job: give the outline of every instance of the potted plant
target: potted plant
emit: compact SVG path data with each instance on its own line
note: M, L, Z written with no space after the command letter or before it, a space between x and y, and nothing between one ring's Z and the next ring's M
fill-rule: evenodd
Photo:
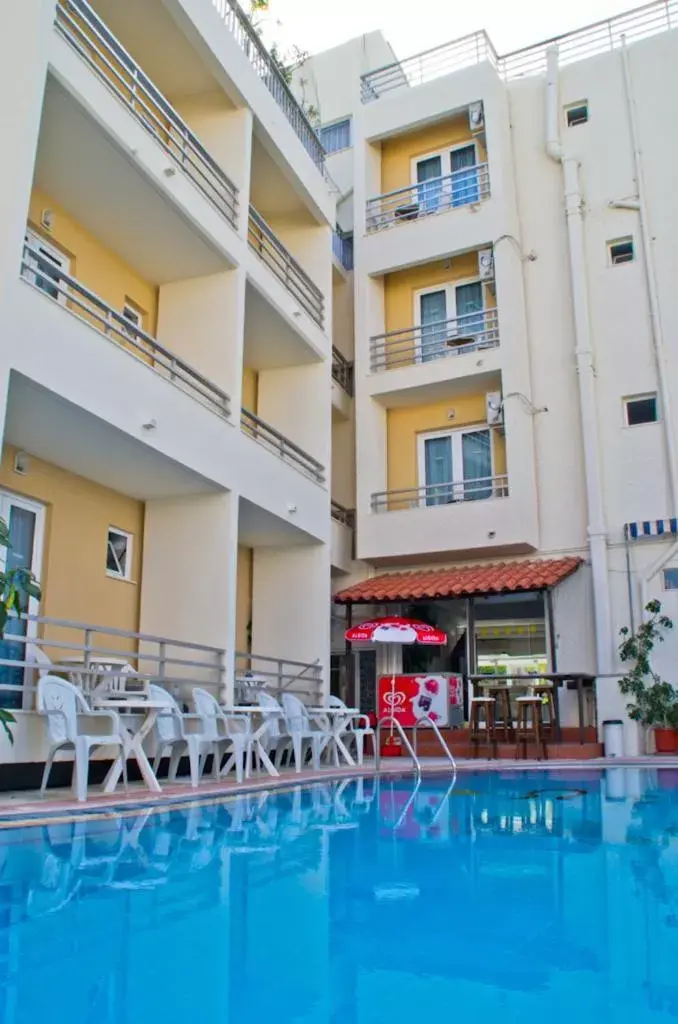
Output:
M634 699L627 706L629 718L654 731L656 753L678 753L678 690L654 671L651 664L651 655L656 643L664 641L666 632L673 628L672 620L661 613L661 602L654 600L648 603L645 609L646 618L633 633L626 627L621 630L622 641L619 648L620 660L631 665L619 682L620 693Z
M3 639L7 622L13 612L18 616L27 611L29 598L40 600L41 594L40 588L32 572L26 568L16 567L8 570L0 571L0 641ZM12 713L7 709L0 707L0 724L12 744L13 738L11 726L16 721ZM0 517L0 547L8 551L11 547L8 524ZM25 646L22 660L25 660Z

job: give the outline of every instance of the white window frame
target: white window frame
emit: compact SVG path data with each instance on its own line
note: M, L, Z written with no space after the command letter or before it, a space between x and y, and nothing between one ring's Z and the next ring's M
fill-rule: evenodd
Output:
M329 122L321 124L319 130L319 134L322 143L322 136L320 133L337 126L346 123L348 124L348 131L349 141L348 145L327 152L327 156L331 156L343 152L349 149L353 148L353 119L351 114L337 118Z
M655 426L660 420L660 415L659 398L657 392L642 393L624 396L622 400L623 422L625 428L630 429L636 429L640 427ZM628 414L628 409L629 403L646 400L655 399L656 419L634 424L629 423Z
M413 296L414 314L414 327L421 330L421 296L442 291L446 293L446 320L449 321L457 318L456 299L456 289L461 286L480 283L481 287L483 303L482 313L487 310L487 297L484 283L480 277L476 276L447 282L436 286L429 286L415 291ZM417 347L416 362L423 362L420 347ZM450 310L454 311L452 316Z
M454 151L467 148L473 146L474 152L474 164L466 170L469 170L478 166L478 148L475 139L470 139L465 142L451 145L438 150L416 156L411 158L411 181L413 185L422 184L417 181L417 167L420 162L436 157L441 157L441 177L449 177L452 173L452 166L451 153ZM433 181L438 179L429 179Z
M607 241L608 265L614 268L627 265L636 261L636 245L633 235L628 235ZM615 262L612 251L615 246L623 245L631 243L631 258Z
M576 102L567 104L564 108L565 122L567 128L577 127L589 122L590 118L589 104L587 98ZM578 120L571 123L569 120L568 116L571 112L585 108L586 114L586 118L583 120Z
M674 566L666 566L662 571L662 587L663 591L668 592L678 592L678 586L666 586L666 572L673 572L678 573L678 567Z
M463 459L462 438L465 434L485 431L489 434L490 444L491 467L490 478L493 479L495 475L495 465L494 446L492 436L492 430L486 422L482 422L473 425L469 424L459 428L427 432L418 434L417 447L418 489L427 487L426 474L425 447L426 441L450 437L452 452L452 468L453 502L459 495L459 501L464 499L464 484L468 482L463 478ZM420 498L420 504L426 505L426 494Z
M31 228L27 228L25 235L25 244L35 250L43 250L47 256L52 258L59 269L70 275L71 267L71 258L54 244L46 240ZM27 280L46 295L48 293L37 284L37 278L41 276L39 266L32 266L32 258L30 254L26 254L25 262L30 266L30 275ZM62 305L66 305L67 299L65 292L60 291L55 301Z
M130 328L123 328L130 337L136 340L138 337L138 332L144 332L144 321L145 313L131 299L124 302L121 315L124 320L129 322ZM128 311L134 315L132 317L127 315Z
M105 572L107 577L118 580L131 581L134 536L130 532L112 525L109 525L107 532ZM108 552L109 538L112 533L116 534L125 538L127 542L125 564L123 573L108 569Z

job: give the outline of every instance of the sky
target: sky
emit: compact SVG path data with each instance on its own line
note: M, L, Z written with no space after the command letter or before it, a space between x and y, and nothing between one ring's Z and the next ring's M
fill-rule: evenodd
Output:
M412 0L326 0L270 0L270 14L265 18L264 37L267 43L277 40L283 52L295 44L301 49L316 53L373 30L381 29L400 59L482 28L486 29L499 54L539 42L554 35L574 30L598 20L608 18L641 4L642 0L506 0L485 0L481 3L456 3L452 0L426 0L414 7Z

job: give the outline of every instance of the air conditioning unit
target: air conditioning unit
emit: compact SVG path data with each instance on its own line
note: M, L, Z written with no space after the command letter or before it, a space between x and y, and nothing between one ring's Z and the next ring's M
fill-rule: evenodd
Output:
M484 110L482 101L479 101L469 106L469 124L471 132L481 132L484 128Z
M504 419L503 414L503 404L501 392L486 393L486 418L489 426L498 426L502 424Z
M493 248L480 250L478 254L478 258L479 276L482 281L493 281L495 274Z

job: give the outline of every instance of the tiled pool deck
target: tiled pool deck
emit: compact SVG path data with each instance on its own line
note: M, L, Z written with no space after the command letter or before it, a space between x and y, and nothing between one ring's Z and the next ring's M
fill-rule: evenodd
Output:
M52 789L43 800L37 791L8 792L0 794L0 828L14 828L29 824L43 824L55 818L71 817L75 812L89 815L130 814L141 808L163 809L174 803L201 803L242 793L260 792L318 782L374 775L374 763L368 760L362 767L325 768L298 773L283 769L278 778L260 774L239 785L234 779L212 781L207 779L196 789L191 788L187 779L170 784L164 783L160 794L150 793L142 783L131 783L126 792L122 789L111 795L103 795L96 787L92 787L86 804L75 801L69 789ZM637 757L585 759L579 762L572 760L509 760L465 759L457 761L458 772L480 771L556 770L568 773L596 772L601 769L627 767L659 769L670 768L678 771L678 756L645 756ZM409 774L414 767L408 757L381 761L380 776ZM444 757L421 758L422 774L450 774L450 764Z

